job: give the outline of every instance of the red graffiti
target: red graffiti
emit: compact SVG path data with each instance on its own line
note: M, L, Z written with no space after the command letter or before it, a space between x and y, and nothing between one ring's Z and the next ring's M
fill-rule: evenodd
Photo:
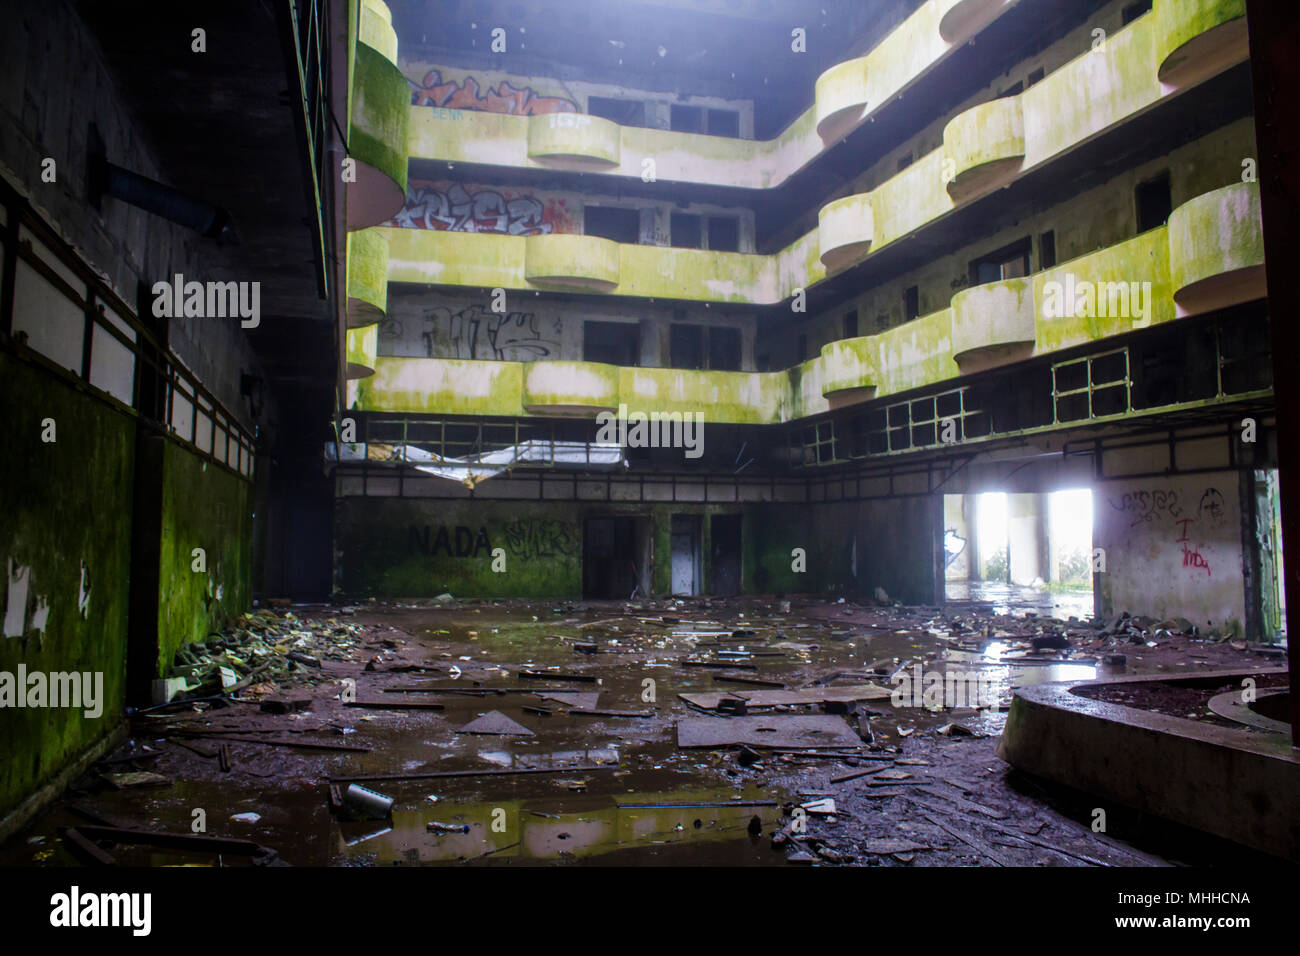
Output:
M1207 576L1213 576L1207 560L1198 550L1188 547L1187 525L1194 520L1189 518L1179 519L1176 523L1182 525L1183 536L1175 540L1183 545L1182 551L1183 557L1183 567L1187 567L1205 570Z
M562 97L539 96L530 87L518 88L504 80L494 89L489 89L486 95L481 94L479 83L472 77L466 77L463 85L453 81L443 82L439 70L433 69L426 73L419 85L412 82L412 105L524 115L533 115L561 112L575 113L579 110L574 102Z

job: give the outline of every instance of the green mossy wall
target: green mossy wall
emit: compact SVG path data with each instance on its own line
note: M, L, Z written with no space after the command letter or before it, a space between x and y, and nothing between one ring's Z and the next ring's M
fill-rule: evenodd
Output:
M249 607L251 594L252 548L252 485L234 474L200 458L173 442L167 442L164 450L162 520L159 577L159 676L171 668L176 651L184 644L203 641ZM193 548L203 548L206 553L206 573L193 572Z
M340 583L345 594L363 597L430 597L447 592L459 597L579 598L582 590L581 556L582 528L575 503L497 502L472 499L446 500L357 497L339 499L336 504L336 535ZM493 572L491 550L499 547L506 549L506 571ZM446 531L445 546L440 545L441 529ZM468 529L461 534L457 542L457 528ZM479 531L485 531L486 547Z
M8 603L8 563L30 568L26 621L30 622L38 597L49 603L44 634L29 629L22 637L0 637L0 671L15 673L20 662L31 672L103 672L102 714L88 719L81 709L0 709L0 818L35 790L51 780L68 762L109 733L121 721L125 702L126 646L131 535L132 481L136 426L133 418L77 391L46 373L0 352L0 407L8 408L8 447L0 462L0 561L5 567L0 586ZM83 566L89 580L89 602L84 615L78 608ZM42 419L55 419L56 442L42 442Z

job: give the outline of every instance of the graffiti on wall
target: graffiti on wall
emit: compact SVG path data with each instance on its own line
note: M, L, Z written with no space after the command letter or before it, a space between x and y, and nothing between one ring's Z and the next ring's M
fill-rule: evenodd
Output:
M489 233L525 236L578 231L567 200L560 198L539 199L532 195L449 183L413 182L402 210L386 224L394 227L477 233Z
M491 556L492 548L486 527L480 527L476 532L467 526L440 526L434 531L431 526L426 525L422 527L413 524L408 526L408 545L410 550L436 556L440 553L445 553L449 557L468 557Z
M505 525L505 545L512 556L523 559L571 556L578 554L578 543L570 523L552 519L519 518ZM411 524L408 528L408 550L431 556L443 555L458 558L492 558L493 545L486 527L481 526L476 530L466 526L422 526Z
M1178 502L1178 492L1170 490L1127 492L1117 501L1113 498L1108 502L1112 508L1127 513L1131 518L1129 526L1133 527L1140 523L1150 523L1162 516L1176 519L1182 515L1182 509Z
M1207 577L1212 576L1212 568L1208 559L1194 542L1192 528L1199 527L1213 530L1222 527L1226 518L1225 496L1213 486L1206 488L1194 507L1180 504L1178 493L1172 490L1141 491L1123 494L1119 499L1108 499L1110 507L1130 516L1129 528L1144 523L1148 524L1163 519L1168 519L1179 533L1173 542L1181 548L1181 567L1205 572Z
M455 311L447 307L437 307L424 312L419 335L426 357L508 361L531 361L560 355L561 320L557 317L546 319L529 312L494 313L476 304ZM381 341L385 343L382 354L396 354L391 344L403 340L407 334L401 319L390 316L381 323L379 333Z
M412 105L451 109L471 110L527 116L551 113L578 113L577 103L564 97L542 96L530 87L517 87L504 80L484 94L478 81L472 76L466 76L462 84L452 80L444 81L439 69L431 69L417 82L408 80L411 87Z
M505 528L507 547L512 555L522 558L551 558L563 556L572 556L578 553L579 543L569 523L551 519L521 518L507 524Z
M950 566L964 551L968 540L957 535L956 528L946 528L944 540L945 562L945 567Z

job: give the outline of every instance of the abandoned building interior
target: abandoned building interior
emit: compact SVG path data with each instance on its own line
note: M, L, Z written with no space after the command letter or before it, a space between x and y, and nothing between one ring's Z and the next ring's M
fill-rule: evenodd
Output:
M16 0L0 33L0 385L10 445L1 457L0 860L6 867L552 865L1147 867L1300 862L1300 765L1290 680L1284 523L1300 520L1289 489L1288 382L1275 289L1290 268L1270 243L1294 240L1293 117L1259 92L1283 73L1276 50L1300 51L1290 6L1230 0L205 0Z

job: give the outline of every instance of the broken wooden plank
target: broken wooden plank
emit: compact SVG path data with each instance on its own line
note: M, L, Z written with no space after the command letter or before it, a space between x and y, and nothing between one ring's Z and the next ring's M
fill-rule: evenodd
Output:
M732 661L712 661L693 659L685 659L679 662L682 667L698 667L720 669L731 669L753 671L758 669L756 665L739 663Z
M358 700L345 702L346 707L369 709L397 709L420 710L445 710L445 704L429 701L410 701L404 700L374 701L364 701Z
M369 747L300 740L282 740L254 737L227 736L223 740L290 748L363 753L371 751Z
M676 725L678 747L721 747L745 744L752 746L797 749L814 749L822 747L856 748L859 741L842 719L834 716L810 716L770 715L721 719L707 718L691 718L678 721Z
M610 710L596 709L570 709L566 714L580 716L601 716L627 718L652 718L658 715L655 711Z
M932 824L938 827L974 849L1000 866L1007 867L1013 867L1017 864L995 849L970 831L951 826L931 814L922 812L921 816Z
M878 773L882 768L878 766L855 771L830 778L829 783L836 784L845 782L872 774Z
M569 681L589 683L598 683L599 679L593 675L570 673L564 673L547 671L521 670L518 674L519 678L538 679L549 679L563 681Z
M118 865L116 859L89 840L75 826L63 829L63 836L66 842L78 853L97 865L112 866Z
M786 683L779 681L725 674L715 674L711 676L714 682L729 683L758 686L779 689L786 689Z
M921 850L932 850L940 848L910 840L895 838L876 838L866 840L864 844L859 845L859 849L866 854L883 855Z
M108 827L95 825L82 825L78 827L84 837L109 841L123 845L141 844L162 846L180 850L187 850L255 856L274 851L250 841L220 837L129 828Z
M618 770L618 763L601 765L589 765L536 768L500 768L476 770L407 772L400 773L344 776L332 776L328 778L330 782L339 783L420 780L428 779L515 775L523 774L581 773L604 770Z
M724 693L714 693L678 694L681 699L708 710L716 709L719 701L728 698L740 698L753 707L817 704L829 702L850 702L890 698L892 692L886 688L871 684L861 684L848 686L797 690L774 690L736 691Z

